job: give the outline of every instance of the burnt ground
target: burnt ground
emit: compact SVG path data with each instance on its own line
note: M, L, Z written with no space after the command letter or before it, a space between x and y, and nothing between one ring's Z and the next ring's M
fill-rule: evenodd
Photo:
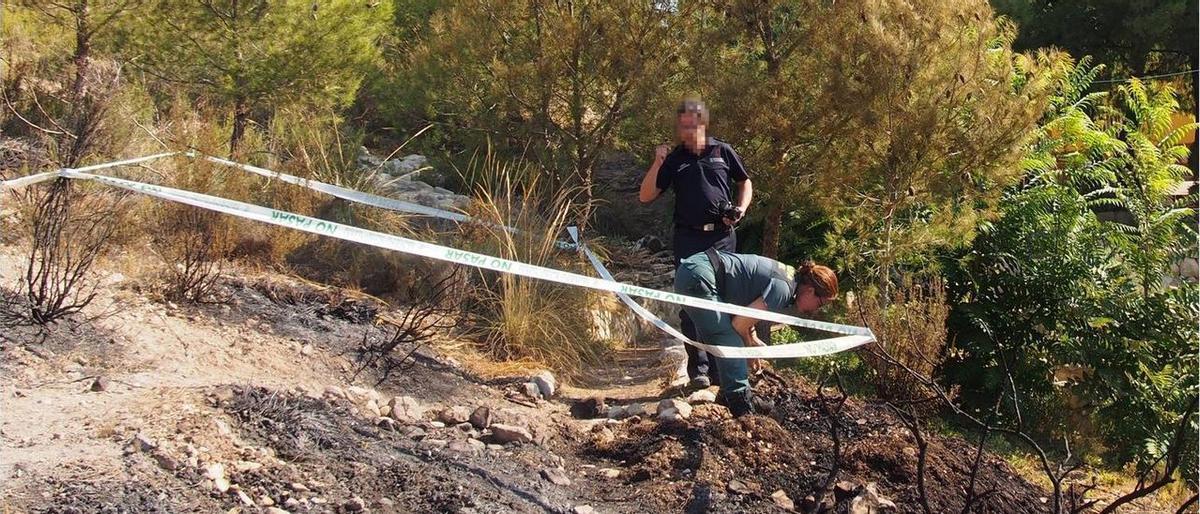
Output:
M835 458L829 422L821 407L834 408L812 385L794 374L757 383L760 394L775 399L776 413L733 420L724 407L700 403L683 423L659 423L652 414L620 420L572 418L570 397L536 401L520 395L525 377L485 378L430 347L418 350L411 366L376 386L373 379L351 384L352 352L376 317L388 314L383 306L329 289L240 276L225 281L231 303L177 308L139 299L138 293L123 287L105 309L120 304L119 313L99 323L61 326L39 336L7 331L0 339L0 512L266 512L269 507L296 512L571 512L584 504L599 512L781 512L779 495L786 495L801 513L827 499L828 512L846 512L865 484L874 483L879 495L895 503L897 512L918 512L916 444L895 415L871 400L850 399L837 415L841 453ZM960 512L974 452L971 442L929 433L927 484L932 512ZM613 381L586 389L615 403L648 402L651 408L668 391L661 388L662 359L648 358L658 343L625 349L610 361L625 368ZM1045 512L1045 491L1023 479L998 457L985 455L976 490L989 492L971 511L984 513ZM493 421L528 428L532 441L501 443L486 429L435 423L439 409L488 407ZM387 427L365 403L411 395L426 413ZM102 392L87 388L94 375L111 379ZM845 481L853 491L837 497L826 485ZM549 481L545 472L556 470L568 480Z

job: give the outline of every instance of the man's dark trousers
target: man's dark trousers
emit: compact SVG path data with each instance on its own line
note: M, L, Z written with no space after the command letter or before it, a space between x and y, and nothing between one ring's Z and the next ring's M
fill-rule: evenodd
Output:
M712 247L722 251L736 252L737 241L735 229L730 228L707 232L687 227L676 227L673 236L674 262L676 270L683 259ZM688 357L687 369L689 378L707 375L715 385L719 380L716 365L716 358L706 352L700 351L692 345L685 345ZM698 336L695 325L685 311L681 309L679 312L682 334L695 342Z

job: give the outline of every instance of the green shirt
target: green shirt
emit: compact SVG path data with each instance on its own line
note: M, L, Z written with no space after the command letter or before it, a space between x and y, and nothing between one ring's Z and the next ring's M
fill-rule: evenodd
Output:
M795 268L769 258L750 254L739 254L719 251L718 254L724 264L726 276L724 285L725 290L721 291L721 297L725 302L745 306L759 298L763 298L769 311L779 313L785 313L793 307L796 288L794 281Z

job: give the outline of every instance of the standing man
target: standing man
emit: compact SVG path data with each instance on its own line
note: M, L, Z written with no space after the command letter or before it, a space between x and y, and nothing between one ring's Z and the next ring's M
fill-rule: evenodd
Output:
M752 185L741 159L729 144L706 135L709 114L703 102L697 99L685 99L678 106L676 120L676 132L679 143L673 148L665 144L656 148L654 159L640 186L639 199L642 203L652 202L670 187L675 193L673 248L676 269L682 260L711 247L728 252L736 252L737 246L735 227L744 215L751 201ZM704 388L719 380L714 357L687 344L689 388ZM681 332L690 339L697 340L696 327L686 311L680 310Z

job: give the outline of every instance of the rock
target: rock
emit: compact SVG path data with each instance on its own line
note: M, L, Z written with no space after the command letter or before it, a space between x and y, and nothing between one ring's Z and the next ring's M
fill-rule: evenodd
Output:
M339 387L330 385L324 388L324 395L334 398L343 399L347 399L346 392Z
M390 416L394 419L402 422L413 423L420 421L425 417L425 410L416 399L408 396L398 396L391 399L388 405L390 409Z
M660 420L664 411L669 410L673 410L677 412L679 416L685 419L691 416L692 410L691 405L682 400L674 398L670 398L660 401L657 407L657 412L660 416Z
M464 406L453 406L439 411L438 420L448 425L457 425L461 423L468 423L472 413L470 409Z
M292 490L298 492L308 492L311 490L303 484L298 482L293 482L289 486Z
M290 512L286 510L276 507L269 507L264 511L268 514L290 514ZM289 499L289 501L294 501L294 499ZM297 506L300 502L296 502Z
M896 505L890 500L882 496L878 493L876 483L870 481L852 500L847 514L876 514L886 511L896 509Z
M394 176L402 176L422 168L428 165L428 159L422 155L416 154L411 154L398 159L389 160L383 163L383 172Z
M423 445L438 448L447 446L449 442L447 440L441 439L426 438L421 441L422 446Z
M467 433L469 434L475 431L474 426L469 422L463 422L454 426L463 433Z
M474 438L469 438L466 442L473 447L479 450L486 449L487 445L483 442L478 439Z
M501 444L507 444L515 442L529 442L533 441L533 436L527 428L512 425L500 424L492 424L490 428L493 440Z
M219 492L224 493L228 491L231 485L228 479L226 478L223 464L215 463L208 466L205 470L206 477L213 481L214 486Z
M365 501L361 498L356 496L343 503L343 510L350 512L360 512L365 510L367 505Z
M541 399L542 397L540 390L537 384L533 382L527 382L523 384L523 391L526 396L534 400Z
M661 409L657 416L660 423L677 423L682 422L685 418L674 408Z
M571 481L564 470L561 468L546 468L541 471L542 477L553 484L561 486L567 486L571 485Z
M617 479L620 475L620 471L616 469L612 468L602 468L597 471L601 474L600 475L610 479Z
M237 471L242 472L247 472L257 470L263 467L261 463L249 461L238 461L234 463L234 467Z
M264 495L259 498L258 504L261 506L270 506L275 505L274 499L267 495Z
M532 377L532 381L536 384L541 394L544 398L551 398L556 394L557 383L553 374L549 371L544 370L539 372Z
M628 417L628 411L626 407L622 406L612 406L608 408L607 417L611 419L618 420Z
M688 397L687 401L689 404L716 403L716 394L710 390L706 389L701 389L694 392Z
M228 424L223 420L218 419L214 421L214 425L216 426L218 434L222 436L229 436L232 432Z
M604 417L608 411L604 397L594 396L572 404L570 411L572 416L578 419L592 419Z
M627 417L642 416L647 414L645 407L642 403L634 403L625 407Z
M367 148L360 146L356 158L356 162L361 169L369 169L379 167L383 161L379 158L371 154Z
M397 427L396 422L392 418L386 417L378 417L375 422L376 426L382 429L390 431L396 431Z
M837 502L840 502L857 494L858 487L853 483L848 481L840 481L835 484L833 492L834 492L834 497Z
M93 381L90 387L90 391L95 392L103 392L109 389L109 381L106 377L98 376Z
M594 508L589 505L579 505L575 506L573 510L574 514L594 514L595 511Z
M800 505L800 511L806 513L817 512L818 503L813 495L809 495L801 500Z
M138 451L144 452L148 452L157 448L158 446L151 438L143 433L139 432L134 436L134 444Z
M314 352L314 348L312 344L306 344L301 347L300 352L303 356L311 356Z
M741 495L748 495L753 492L747 483L737 479L733 479L727 484L727 488L730 492Z
M776 490L771 496L772 500L774 501L775 505L786 511L795 511L795 503L787 495L785 491L781 490Z
M380 409L377 403L373 400L368 400L364 407L367 413L370 417L374 418L382 416Z
M256 505L252 498L244 492L239 489L235 490L236 495L244 506L251 507L257 506Z
M478 406L471 414L469 418L470 424L476 428L482 430L487 428L491 425L492 419L491 412L489 408L485 406Z
M467 442L474 439L469 439L466 441L453 441L448 444L447 448L452 451L459 453L474 453L479 449Z
M298 499L294 498L289 498L284 502L284 506L291 509L295 509L299 508L302 504Z
M179 469L180 465L179 461L162 451L155 451L152 455L152 457L159 466L165 470L170 471L175 471Z
M427 433L424 429L418 426L404 426L403 428L399 429L405 436L414 439L419 439L425 437Z
M370 390L366 388L358 386L349 386L346 390L346 392L358 398L363 400L370 399Z
M441 429L446 427L446 424L440 421L429 421L428 426L434 429Z

